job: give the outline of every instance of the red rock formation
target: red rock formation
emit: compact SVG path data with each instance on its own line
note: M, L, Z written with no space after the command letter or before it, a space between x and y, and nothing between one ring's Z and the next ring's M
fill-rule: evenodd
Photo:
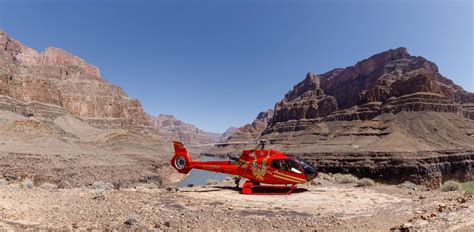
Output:
M162 135L169 140L178 140L183 142L186 144L203 144L219 142L222 135L217 133L206 132L197 128L193 125L185 123L171 115L165 115L161 114L157 117L151 116L151 120L155 131Z
M439 73L437 66L423 57L410 55L404 47L380 53L349 67L335 69L320 75L308 74L304 80L298 84L279 102L275 104L275 113L260 137L249 136L253 139L266 139L270 141L269 149L276 149L295 155L304 157L322 171L329 172L346 172L394 183L400 183L406 180L435 187L447 179L473 180L474 122L474 94L467 92ZM238 150L249 147L232 145L214 148L208 153L223 156L237 154Z
M130 99L120 87L111 84L101 78L99 69L89 64L80 58L72 55L58 48L48 48L40 54L34 50L7 36L5 32L0 32L0 85L0 94L8 96L21 101L28 102L36 101L50 104L59 105L75 116L87 119L93 119L92 123L99 127L107 127L108 123L102 124L99 119L120 120L113 125L124 128L141 127L148 125L149 121L139 101Z
M295 120L318 119L326 117L338 109L336 98L332 96L327 96L320 87L320 78L312 73L308 73L305 80L293 87L293 90L286 94L284 99L275 105L275 112L268 129L264 133L279 132L295 129L298 127L305 130L306 126L297 125L289 127L281 123Z
M318 76L309 73L304 81L295 86L293 90L288 93L283 100L275 105L275 115L272 120L272 124L264 131L267 133L306 129L312 124L308 121L318 122L322 120L369 120L383 113L406 111L427 111L461 113L470 118L472 114L470 103L474 103L474 94L466 92L462 88L440 74L436 65L420 56L411 56L404 47L380 53L360 62L344 69L336 69ZM301 123L291 121L300 119Z

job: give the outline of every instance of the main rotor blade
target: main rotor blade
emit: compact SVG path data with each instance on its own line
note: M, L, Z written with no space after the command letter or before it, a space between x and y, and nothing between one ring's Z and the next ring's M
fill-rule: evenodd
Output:
M224 142L222 143L216 143L202 144L198 145L188 146L190 148L200 147L211 146L215 146L230 145L247 144L254 144L257 142Z

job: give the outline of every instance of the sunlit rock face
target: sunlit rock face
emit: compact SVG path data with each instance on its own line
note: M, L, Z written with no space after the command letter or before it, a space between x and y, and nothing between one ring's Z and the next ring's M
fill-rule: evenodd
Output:
M89 64L81 58L74 56L59 48L48 48L40 53L11 38L4 32L0 32L0 94L25 102L38 102L52 104L60 106L73 115L87 120L91 119L92 123L99 127L106 127L111 126L120 128L131 127L141 127L149 125L149 120L138 100L130 99L120 87L113 85L102 79L98 68ZM111 122L111 118L117 121ZM106 119L106 121L98 119Z
M284 99L275 105L275 114L265 133L279 132L291 130L296 131L308 128L308 121L314 122L340 120L368 120L384 113L397 113L403 111L425 111L459 113L469 118L473 117L472 106L474 99L474 94L466 91L439 73L438 68L434 63L420 56L411 56L405 48L398 48L377 54L354 65L343 69L335 69L324 74L316 75L309 73L304 80L295 86L292 91L285 95ZM296 121L302 121L299 125Z
M272 117L268 119L264 129L254 130L252 124L246 125L229 137L229 141L242 141L264 139L271 142L267 147L305 158L322 172L347 172L391 183L400 183L406 180L430 186L437 186L446 179L471 180L474 174L474 95L440 74L437 65L423 57L410 55L406 48L397 48L374 55L349 67L335 69L323 74L308 73L305 79L296 85L275 105ZM209 153L221 156L238 155L241 150L253 147L248 145L229 145L212 149Z

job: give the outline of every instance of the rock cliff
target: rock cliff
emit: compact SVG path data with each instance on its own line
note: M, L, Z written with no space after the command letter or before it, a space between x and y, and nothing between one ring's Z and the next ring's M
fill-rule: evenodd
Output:
M274 114L265 128L254 132L248 139L268 139L271 143L270 148L305 157L323 172L348 172L389 182L402 182L407 180L435 187L447 179L469 180L474 177L474 120L474 94L468 92L440 74L437 65L423 57L410 55L404 47L379 53L352 66L345 68L338 68L319 75L308 73L303 81L294 86L274 108ZM214 148L208 153L219 155L237 155L240 149L250 146L231 146ZM229 140L241 134L235 133Z
M272 123L265 133L280 132L287 130L297 131L306 129L307 123L295 123L295 121L308 120L369 120L383 113L397 113L401 111L427 111L459 113L472 118L472 106L474 94L467 92L439 73L438 68L435 64L420 56L411 56L404 47L386 51L359 62L355 65L342 69L335 69L329 72L319 75L308 73L307 77L290 91L283 100L275 105L275 115L272 119Z
M11 38L4 32L0 32L0 95L4 95L23 102L38 102L60 106L73 115L87 120L91 119L91 124L98 127L133 128L147 126L149 121L139 101L129 98L120 87L113 85L102 79L98 68L91 65L80 58L72 55L59 48L48 48L39 53L32 49Z

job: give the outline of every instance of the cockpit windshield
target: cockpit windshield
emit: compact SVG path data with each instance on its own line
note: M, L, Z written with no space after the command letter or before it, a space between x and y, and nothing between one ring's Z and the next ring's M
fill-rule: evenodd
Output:
M314 174L312 175L316 174L316 171L313 166L304 160L299 158L295 158L295 160L297 160L302 166L305 174Z
M314 167L306 161L302 159L298 158L293 158L300 163L302 167L307 180L310 181L316 177L317 173Z

